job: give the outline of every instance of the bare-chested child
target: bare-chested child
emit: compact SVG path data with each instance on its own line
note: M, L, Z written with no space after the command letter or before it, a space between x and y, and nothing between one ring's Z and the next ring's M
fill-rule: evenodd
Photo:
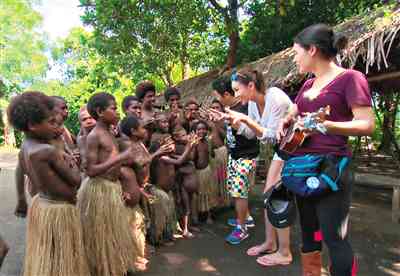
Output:
M77 137L77 144L80 154L80 166L82 179L86 176L87 162L86 153L87 145L86 140L87 142L87 137L90 131L94 128L96 124L96 120L90 115L87 109L86 105L84 105L80 110L78 115L78 119L80 124L80 131Z
M50 276L90 275L87 265L82 236L82 230L79 212L75 205L77 192L80 182L79 169L69 155L49 143L54 138L59 127L54 109L54 102L52 98L39 92L26 92L12 99L7 111L10 124L25 134L25 138L19 153L19 169L22 175L27 175L37 189L38 193L33 199L28 213L26 254L25 255L24 276ZM17 186L18 203L16 210L16 216L25 217L27 212L27 205L23 186Z
M189 230L189 221L192 209L192 203L193 195L198 192L198 178L196 174L196 170L195 166L193 162L193 146L198 143L198 137L192 134L188 136L184 128L178 127L173 131L172 135L174 140L176 144L176 149L175 153L177 158L180 156L185 155L186 151L190 150L187 157L182 164L177 166L177 179L179 195L177 207L181 209L181 218L182 216L181 224L183 232L183 236L187 238L193 237L193 234Z
M143 180L147 177L139 172L138 176L133 168L137 166L145 167L149 165L145 162L150 162L147 155L142 148L143 144L142 141L145 137L146 131L140 123L139 119L135 116L129 115L120 122L120 128L123 135L119 140L119 144L121 151L131 147L135 148L135 158L123 163L121 170L121 181L125 203L129 209L129 222L131 226L132 235L134 240L134 245L138 251L138 255L135 264L136 268L141 271L146 270L148 261L146 258L145 243L146 230L143 213L139 205L143 193L147 197L146 193L143 189ZM169 150L166 146L155 153L151 158L161 155Z
M150 81L144 81L139 83L136 87L136 95L139 100L142 104L142 115L141 117L146 120L154 118L155 112L154 103L155 105L155 95L156 89L154 84Z
M202 120L198 120L197 122L193 124L192 129L196 134L199 138L199 142L194 149L194 161L199 181L199 188L197 200L198 212L206 214L208 224L212 224L211 212L210 212L212 208L216 207L217 193L216 185L215 181L212 176L212 170L210 164L211 159L211 155L213 148L212 141L208 138L209 130L208 123Z
M124 205L122 194L122 189L119 179L121 175L121 164L135 157L134 151L130 148L121 153L116 140L110 131L110 125L117 125L119 118L115 99L110 93L98 93L91 96L87 104L88 113L96 120L96 125L87 136L86 147L87 166L86 173L88 177L84 180L78 194L78 207L81 213L84 242L90 269L92 275L113 276L120 276L125 274L129 269L133 269L137 251L132 247L133 241L127 218L128 212Z
M55 134L53 138L48 141L48 143L54 146L58 149L63 152L64 158L69 159L75 160L75 163L78 164L78 158L70 148L67 143L64 139L65 130L64 121L64 116L60 109L57 105L60 101L58 97L53 96L51 98L55 107L52 112L54 113L55 119ZM16 185L18 189L22 191L26 188L29 194L33 198L39 191L39 187L35 186L28 176L28 175L24 174L21 168L20 160L18 160L16 171Z
M184 112L184 117L181 123L181 125L188 133L190 130L192 125L195 120L199 119L199 110L200 106L196 99L192 98L185 103Z
M187 143L183 152L179 155L174 151L168 155L164 155L159 158L157 158L152 162L151 177L153 183L157 183L157 186L173 197L174 205L175 205L176 200L182 198L180 188L177 182L177 178L176 167L180 166L187 161L190 157L194 143ZM156 115L155 121L156 125L156 131L153 135L150 150L152 152L156 151L162 144L171 142L171 136L169 133L169 128L168 115L165 113L161 113ZM187 232L185 232L185 236L188 236ZM176 209L176 206L173 207Z
M167 144L163 145L152 154L149 153L143 142L146 137L147 132L143 126L135 116L128 116L122 120L120 126L122 132L128 139L121 140L121 146L125 147L129 146L135 149L134 167L139 181L139 186L143 187L144 191L143 192L145 203L146 212L150 222L148 234L149 242L154 245L159 245L164 243L171 239L173 233L170 231L172 222L174 209L171 206L171 201L167 193L160 189L150 183L150 166L153 159L163 155L171 151L173 144Z

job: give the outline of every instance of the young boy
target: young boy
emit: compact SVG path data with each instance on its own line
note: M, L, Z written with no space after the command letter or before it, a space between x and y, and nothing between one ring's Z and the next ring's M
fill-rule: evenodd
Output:
M80 183L79 169L71 158L62 151L49 143L55 136L59 125L54 110L54 103L51 98L39 92L26 92L13 98L8 108L7 113L11 125L25 134L25 138L19 153L19 169L23 175L27 175L39 192L33 199L28 215L24 276L54 276L89 275L83 244L79 212L75 206L77 189ZM26 217L27 207L24 189L17 185L18 204L16 210L16 216Z
M143 81L136 86L136 95L139 100L142 104L142 118L145 119L154 118L155 111L154 109L155 99L155 95L156 89L154 84L150 81Z
M193 162L193 148L198 142L198 137L195 135L187 135L185 129L181 128L176 128L173 133L173 138L176 144L176 157L187 155L181 164L177 164L177 178L179 195L178 202L181 198L181 204L177 204L177 206L182 205L183 212L182 216L182 220L183 236L186 238L191 238L195 236L189 231L189 220L192 210L192 203L193 195L197 193L199 184L198 179L196 173L196 169Z
M133 241L127 218L128 214L122 198L122 188L119 181L122 163L134 158L135 152L130 148L120 153L115 137L110 133L110 127L118 123L118 114L115 99L110 93L98 93L91 96L87 104L88 113L96 120L96 125L87 136L87 145L86 150L87 166L86 173L88 177L84 180L78 194L78 207L81 213L84 241L90 269L92 275L113 276L121 276L134 267L134 261L137 253L132 247Z
M211 159L210 158L212 147L213 146L211 142L208 138L209 128L208 124L202 120L198 120L192 127L192 129L196 134L199 138L199 142L194 149L194 159L198 177L199 181L199 189L197 199L197 204L199 213L205 213L207 216L207 223L212 224L213 222L211 216L210 210L215 207L216 207L217 195L216 183L212 177L212 172L210 164Z
M145 271L148 261L145 253L146 243L145 245L146 229L145 220L143 212L138 204L145 193L142 186L145 177L142 173L142 179L137 179L139 178L134 169L136 164L147 157L143 155L143 151L139 146L138 148L136 158L124 163L121 169L121 181L123 192L123 196L129 212L128 220L131 226L132 236L135 242L134 247L137 248L138 254L135 264L137 270ZM121 132L125 135L119 141L121 150L140 143L146 134L144 129L140 124L140 120L135 116L129 115L123 119L120 124ZM161 155L167 149L163 148L154 155L156 156Z
M122 102L122 108L123 112L128 116L129 115L137 116L135 117L140 118L142 117L142 105L138 97L129 95L125 97Z
M79 162L78 158L70 148L67 143L64 139L63 135L65 134L64 117L60 112L60 108L55 108L53 111L55 117L55 121L56 125L54 130L55 134L53 138L47 142L52 145L62 152L65 158L69 154L68 159L73 159L77 165ZM18 188L22 190L26 187L31 197L33 197L38 194L39 190L30 179L27 175L24 174L21 168L20 160L18 160L16 171L16 184ZM59 102L58 98L51 97L55 106Z
M150 154L144 145L143 142L147 135L146 131L137 118L133 116L128 116L122 120L120 125L121 131L127 139L121 140L121 145L123 148L128 147L132 147L135 151L134 166L136 174L138 178L139 185L144 189L143 193L145 196L146 206L148 210L148 216L150 220L149 231L149 237L151 245L158 245L164 241L172 238L172 233L168 232L168 227L172 222L174 208L171 208L170 198L165 192L153 185L149 184L150 180L150 167L152 160L167 153L171 150L170 145L162 145L157 151L152 154Z
M192 125L195 120L199 119L199 110L200 106L196 99L192 98L186 102L185 107L184 113L184 117L181 124L184 129L188 132L190 131Z

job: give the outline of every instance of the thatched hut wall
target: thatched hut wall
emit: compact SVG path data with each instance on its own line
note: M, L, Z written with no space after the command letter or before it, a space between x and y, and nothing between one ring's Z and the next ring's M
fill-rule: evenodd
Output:
M398 73L400 69L400 8L389 13L383 10L379 10L364 17L355 17L346 21L335 27L335 30L344 34L349 38L349 42L348 46L338 59L346 68L354 68L365 73L371 81L371 84L381 88L385 87L379 79L380 75L389 87L400 87L400 74ZM246 65L251 67L261 72L268 86L276 86L280 87L290 95L295 94L308 76L299 75L293 62L294 51L289 48L277 53L266 57ZM193 78L183 81L177 85L183 94L183 98L194 97L200 100L211 93L211 82L220 75L218 70L213 70ZM228 71L224 74L229 74L232 72ZM390 74L395 75L390 78Z

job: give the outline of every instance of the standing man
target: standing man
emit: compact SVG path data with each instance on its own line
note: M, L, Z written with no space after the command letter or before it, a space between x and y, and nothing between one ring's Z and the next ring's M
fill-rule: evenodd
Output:
M227 123L226 128L226 138L228 150L227 187L235 203L236 215L236 219L229 219L228 224L235 227L231 234L226 237L226 241L234 245L240 244L245 239L249 237L247 228L255 226L253 218L250 216L248 204L248 195L250 187L251 179L254 175L255 167L255 159L259 153L259 143L254 134L248 129L245 131L246 126L232 123ZM241 104L240 100L235 98L229 77L222 77L212 82L213 94L224 106L233 110L248 115L248 106Z

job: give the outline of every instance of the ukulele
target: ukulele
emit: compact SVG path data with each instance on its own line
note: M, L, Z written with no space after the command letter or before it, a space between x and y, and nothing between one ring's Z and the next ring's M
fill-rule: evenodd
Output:
M298 117L298 119L293 121L284 131L284 136L283 136L279 145L279 149L284 152L289 153L293 153L296 149L302 145L305 139L309 135L307 132L313 131L315 130L321 133L326 134L326 130L322 124L322 123L330 113L330 105L319 109L317 112L309 113L302 117ZM298 125L299 121L302 121L304 125L302 126Z

